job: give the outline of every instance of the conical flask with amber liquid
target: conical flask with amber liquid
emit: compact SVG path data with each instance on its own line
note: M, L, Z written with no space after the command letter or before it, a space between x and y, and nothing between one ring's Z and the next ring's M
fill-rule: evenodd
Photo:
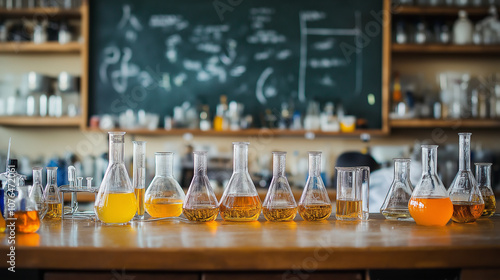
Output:
M453 205L453 212L452 221L459 223L468 223L473 222L480 217L483 212L485 206L483 198L473 174L471 170L470 155L470 145L471 133L459 133L459 169L448 191L451 200Z
M219 207L221 216L224 221L256 221L260 214L262 205L256 189L248 171L248 149L249 143L245 142L234 142L233 145L234 152L233 157L233 173L221 199Z
M496 209L496 202L495 195L492 189L491 184L491 169L492 163L475 163L476 169L476 178L478 187L481 192L485 205L484 209L481 215L483 217L491 217L495 213Z
M286 152L273 152L273 176L265 199L263 203L263 214L267 221L290 221L295 218L297 211L297 205L296 203L285 173L285 168Z
M408 208L411 216L418 225L431 226L443 226L447 224L453 213L453 206L444 186L437 174L437 145L422 145L422 176L419 182L415 188L410 199Z
M194 175L188 190L183 207L183 213L186 218L192 221L203 222L208 222L213 221L218 217L219 209L217 199L210 184L207 174L207 152L201 151L193 151L194 159Z
M309 152L309 161L308 178L298 205L298 212L303 219L307 221L318 221L327 219L330 217L332 210L332 206L326 189L320 174L321 174L321 152Z

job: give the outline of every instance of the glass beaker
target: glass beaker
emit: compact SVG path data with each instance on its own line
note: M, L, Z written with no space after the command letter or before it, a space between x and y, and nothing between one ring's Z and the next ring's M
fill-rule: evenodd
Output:
M99 192L95 201L94 207L97 218L103 223L112 224L124 224L129 222L134 216L137 210L136 200L131 182L126 168L124 162L124 138L125 132L108 132L109 136L109 163L99 189Z
M361 186L362 214L362 220L368 220L369 218L369 198L370 176L370 167L368 166L358 166L357 169L358 177L357 175L358 182Z
M43 168L41 167L33 167L33 182L29 195L35 202L37 206L37 209L39 216L40 219L43 219L47 211L47 204L45 203L44 196L44 192L42 182L42 174Z
M422 176L419 182L415 188L410 199L408 208L412 217L418 225L431 226L443 226L447 224L453 213L453 206L444 186L437 174L437 145L422 145Z
M308 178L298 205L298 212L303 219L307 221L319 221L327 219L330 217L332 210L332 206L327 192L321 176L321 152L308 152L309 156Z
M386 219L393 220L411 220L408 204L412 194L413 190L410 180L410 166L411 160L408 158L394 158L394 178L380 211L384 215Z
M496 201L494 193L491 187L491 169L492 163L475 163L476 169L476 177L477 183L483 199L485 203L484 209L481 215L483 217L491 217L495 213L496 209Z
M263 203L263 214L267 221L291 221L295 218L297 211L297 205L287 179L285 170L286 152L273 152L273 176L265 199Z
M47 182L44 193L44 200L46 204L47 210L45 217L47 219L61 219L62 215L62 202L61 197L57 183L57 167L47 167Z
M15 227L15 231L23 233L34 233L39 229L40 225L40 220L35 200L29 196L29 188L23 184L18 186L17 187L17 195L14 199L15 211L14 209Z
M207 174L207 152L201 151L193 151L194 159L193 157L194 165L194 175L188 190L183 207L183 212L187 219L192 221L205 222L214 221L217 217L219 212L219 208L217 199L210 184Z
M448 191L448 193L453 205L453 214L452 219L454 222L463 223L473 222L480 217L485 207L485 204L472 172L470 164L470 141L471 133L459 133L459 170Z
M156 173L145 194L145 208L148 214L154 217L179 217L182 213L182 208L185 197L183 190L173 176L173 152L156 152L155 155Z
M362 186L358 178L359 174L357 167L336 167L337 173L337 189L336 212L336 219L343 221L354 221L362 219Z
M245 142L233 142L233 173L224 192L219 206L221 215L224 221L256 221L260 214L262 205L256 189L248 171L248 149L249 143Z
M143 219L145 210L144 202L145 190L146 164L146 141L133 141L133 184L134 192L136 197L137 211L135 217L139 219Z

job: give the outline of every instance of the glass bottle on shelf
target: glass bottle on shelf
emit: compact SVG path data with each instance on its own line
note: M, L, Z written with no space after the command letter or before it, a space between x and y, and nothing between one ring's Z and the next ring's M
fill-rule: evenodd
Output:
M298 212L303 219L307 221L318 221L327 219L330 217L332 210L332 206L330 200L321 176L321 152L309 152L309 165L308 178L298 205Z
M136 197L137 211L135 217L139 219L143 219L145 210L144 202L145 190L146 164L146 141L133 141L133 184L134 192Z
M478 186L470 167L470 143L471 133L459 133L459 169L448 191L449 196L453 204L453 214L452 219L454 222L463 223L473 222L480 217L484 209L485 204Z
M45 202L44 198L44 194L42 182L42 174L43 168L41 167L33 167L33 182L29 195L35 202L37 206L37 209L39 216L40 219L43 219L47 211L47 205Z
M495 213L496 209L496 201L494 193L491 187L491 163L475 163L476 169L476 177L477 183L483 199L485 203L484 209L481 215L483 217L491 217Z
M233 161L233 173L225 190L219 206L221 215L224 221L256 221L260 214L262 205L256 189L248 171L248 142L234 142L233 145L234 150Z
M44 200L47 206L47 211L45 217L47 219L61 219L62 215L62 202L61 197L57 183L57 167L47 167L47 182L44 193Z
M109 132L109 163L102 181L99 190L94 206L97 218L102 222L108 224L125 224L132 220L137 211L136 197L124 162L124 138L125 132Z
M180 216L182 213L182 208L185 197L184 191L182 189L179 184L173 176L173 152L155 152L155 162L156 168L155 175L146 192L145 197L145 208L148 214L155 218L176 217Z
M443 184L437 174L437 145L422 145L422 177L412 193L408 207L411 216L418 225L431 226L443 226L447 224L453 213L453 205Z
M219 212L219 208L217 199L210 184L207 174L207 152L201 151L193 151L194 159L193 157L194 165L194 175L188 190L183 207L183 212L187 219L192 220L190 221L205 222L214 221L217 217Z
M286 152L273 152L273 176L265 199L262 206L264 217L269 221L292 221L295 217L297 213L297 205L286 176L285 168Z
M413 190L410 180L410 164L411 160L407 158L398 158L394 159L394 178L380 211L384 215L386 219L393 220L411 220L411 218L408 207L409 200L410 200Z

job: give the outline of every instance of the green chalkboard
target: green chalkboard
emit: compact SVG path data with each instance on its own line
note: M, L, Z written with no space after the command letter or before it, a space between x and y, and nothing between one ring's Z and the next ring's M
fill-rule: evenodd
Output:
M343 105L345 112L367 120L369 128L378 129L382 128L382 0L214 0L159 1L155 0L115 0L97 1L90 1L89 84L89 116L109 113L118 114L129 108L135 110L143 109L162 115L172 115L173 108L186 102L209 105L213 114L220 95L227 95L229 101L235 100L245 105L245 114L253 114L255 120L266 109L278 111L282 102L293 103L295 109L304 112L308 100L315 100L323 104L328 101Z

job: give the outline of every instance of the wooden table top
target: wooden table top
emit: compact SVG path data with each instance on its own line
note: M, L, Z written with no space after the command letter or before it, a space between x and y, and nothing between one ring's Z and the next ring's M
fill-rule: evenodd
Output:
M44 221L37 234L16 234L16 268L67 269L115 269L196 271L209 270L286 270L295 268L322 269L411 268L480 268L500 267L500 214L488 219L482 219L470 224L458 224L450 222L446 227L430 227L418 226L413 222L386 221L380 214L372 214L368 222L337 222L333 217L324 222L306 222L299 219L292 222L276 223L266 222L261 215L259 222L239 223L224 222L220 220L209 223L194 223L183 219L148 222L136 222L123 226L107 226L87 220ZM0 233L0 268L9 266L5 260L8 250L6 233Z

